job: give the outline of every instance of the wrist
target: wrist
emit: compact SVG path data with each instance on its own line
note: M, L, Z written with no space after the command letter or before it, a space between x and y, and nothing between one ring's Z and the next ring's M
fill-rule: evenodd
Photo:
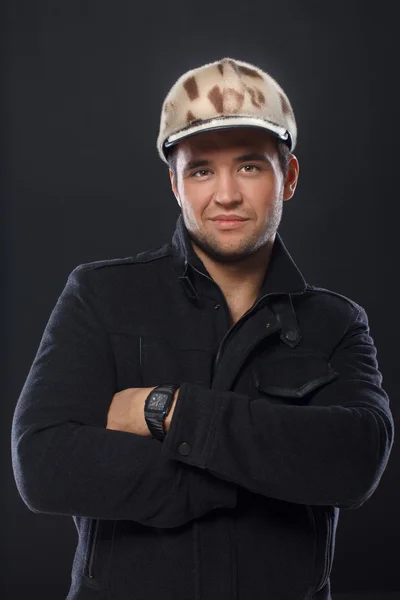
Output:
M177 397L178 384L172 384L168 383L158 385L148 394L144 404L144 418L147 428L152 436L157 439L162 441L165 437L169 429Z

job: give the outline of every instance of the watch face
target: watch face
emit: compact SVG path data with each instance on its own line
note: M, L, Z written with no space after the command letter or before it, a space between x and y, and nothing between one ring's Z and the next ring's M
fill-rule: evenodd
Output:
M150 397L148 405L148 410L153 410L160 411L164 409L165 404L169 397L169 395L165 393L161 392L154 392Z

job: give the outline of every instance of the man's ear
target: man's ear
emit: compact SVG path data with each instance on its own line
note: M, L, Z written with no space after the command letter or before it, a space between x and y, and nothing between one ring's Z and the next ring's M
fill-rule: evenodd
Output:
M169 170L169 174L170 176L171 186L172 190L175 196L179 206L182 208L178 192L176 186L176 184L173 172L170 168Z
M288 167L288 171L284 186L283 200L289 200L294 194L297 184L299 173L299 163L297 157L292 153L289 162Z

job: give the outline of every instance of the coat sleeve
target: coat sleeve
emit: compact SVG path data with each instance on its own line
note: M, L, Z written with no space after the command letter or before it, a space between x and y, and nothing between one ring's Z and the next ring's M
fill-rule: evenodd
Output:
M189 383L182 384L169 429L161 450L168 456L195 468L206 470L218 478L233 482L253 492L278 499L296 503L354 508L361 506L374 492L386 467L394 439L394 423L389 407L389 399L382 387L382 376L378 369L375 346L369 332L368 317L361 306L329 360L332 367L340 375L337 379L314 393L308 405L301 406L275 403L267 394L254 398L230 391L211 390Z
M162 441L132 433L106 429L108 408L117 390L114 359L106 330L94 310L84 265L73 270L51 314L15 408L12 425L12 464L17 488L25 504L34 512L82 516L105 519L128 519L153 527L177 527L218 507L235 507L237 486L230 482L216 479L210 474L200 470L195 472L187 465L172 460L161 453Z

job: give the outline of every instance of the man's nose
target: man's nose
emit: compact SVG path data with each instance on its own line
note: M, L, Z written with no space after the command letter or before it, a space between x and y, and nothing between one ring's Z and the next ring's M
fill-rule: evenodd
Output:
M228 173L220 173L216 179L216 188L214 196L214 200L219 203L227 204L240 202L242 198L238 183L234 176Z

